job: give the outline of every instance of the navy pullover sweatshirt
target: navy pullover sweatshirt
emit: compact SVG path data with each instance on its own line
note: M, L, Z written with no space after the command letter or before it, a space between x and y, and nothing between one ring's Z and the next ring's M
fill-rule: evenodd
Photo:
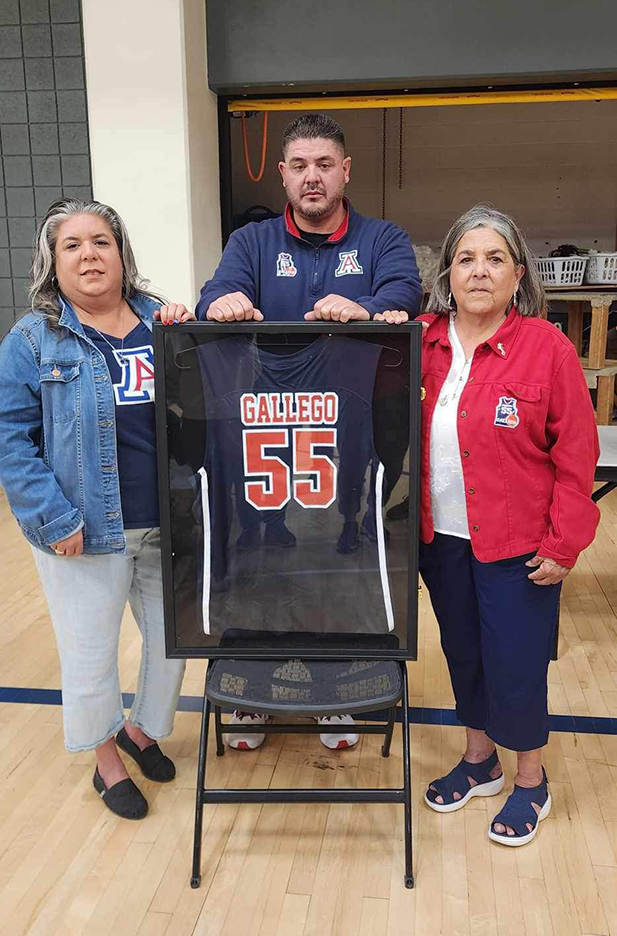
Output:
M365 308L371 315L388 310L405 310L413 317L420 312L422 289L414 254L408 235L394 223L360 216L345 199L347 214L341 226L317 248L303 239L294 220L290 204L281 218L251 223L232 233L213 278L204 284L196 310L197 317L204 320L210 303L223 295L238 291L246 295L269 321L300 321L318 300L330 294L337 294L353 300Z

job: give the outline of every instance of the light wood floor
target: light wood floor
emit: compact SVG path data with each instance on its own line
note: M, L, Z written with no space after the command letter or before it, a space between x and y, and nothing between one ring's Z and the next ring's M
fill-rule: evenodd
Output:
M532 845L513 850L491 844L485 831L507 792L488 801L474 800L461 812L441 817L421 805L425 783L449 768L461 753L462 730L454 727L412 726L416 889L404 889L402 870L402 806L222 806L205 808L203 886L193 891L189 885L199 715L181 712L165 749L178 764L177 782L159 788L134 775L152 805L148 818L140 824L117 820L102 805L92 787L92 755L69 756L63 749L60 707L0 702L0 932L9 936L305 936L490 936L571 936L617 933L617 735L553 733L545 758L555 806ZM617 718L617 491L600 502L603 518L599 536L566 582L562 604L560 661L550 667L551 712ZM272 736L258 752L231 752L210 761L211 781L220 785L376 786L400 783L400 732L398 728L389 760L379 757L379 738L366 736L354 751L330 753L314 737ZM59 668L51 630L29 550L0 495L1 576L0 581L0 686L59 688ZM452 695L427 599L423 600L420 661L410 665L413 706L452 707ZM136 627L127 615L121 645L122 689L134 690L140 649ZM182 694L201 694L204 662L190 663ZM506 751L503 759L510 778L515 764Z

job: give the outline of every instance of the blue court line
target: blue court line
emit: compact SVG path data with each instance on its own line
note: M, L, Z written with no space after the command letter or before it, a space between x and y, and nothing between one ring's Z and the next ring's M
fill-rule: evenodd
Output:
M588 733L610 735L617 735L617 718L553 714L549 716L551 731L559 732ZM13 687L0 687L0 703L10 703L56 705L62 705L61 690ZM452 726L461 726L453 709L410 707L410 723L417 724ZM180 696L177 711L200 713L202 709L202 696ZM372 712L365 715L365 720L379 720L387 717L385 712ZM123 693L123 703L126 708L130 708L134 699L134 693ZM397 712L397 721L401 720L400 706Z

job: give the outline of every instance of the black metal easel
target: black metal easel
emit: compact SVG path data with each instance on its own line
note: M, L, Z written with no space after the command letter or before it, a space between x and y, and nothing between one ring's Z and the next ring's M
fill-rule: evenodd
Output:
M403 803L405 813L404 831L405 853L404 881L407 888L414 887L412 841L411 779L411 765L409 735L409 708L407 671L405 662L390 664L400 669L402 693L403 783L402 788L348 788L332 790L297 789L206 789L206 764L212 704L209 694L209 678L213 663L209 662L205 680L198 763L191 888L199 888L201 881L201 861L203 810L205 804L258 803ZM293 724L285 723L255 726L223 726L221 720L221 706L215 705L216 756L224 756L225 750L222 735L223 727L226 733L254 733L277 734L283 733L318 734L321 729L318 725ZM354 732L361 734L383 734L384 740L381 751L383 757L388 757L396 718L396 703L389 708L387 723L378 725L354 725ZM328 732L344 733L349 731L349 726L328 726ZM301 714L311 714L308 707Z

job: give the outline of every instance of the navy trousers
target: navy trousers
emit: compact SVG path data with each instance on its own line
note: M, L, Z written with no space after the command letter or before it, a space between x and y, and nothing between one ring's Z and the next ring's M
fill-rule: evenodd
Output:
M533 750L547 744L549 730L547 703L547 673L558 617L561 585L537 586L527 578L532 570L524 564L534 553L490 563L481 563L474 557L469 540L437 533L430 544L420 543L420 572L428 590L441 632L441 643L447 661L455 697L457 717L465 726L482 730L499 745L517 751Z

